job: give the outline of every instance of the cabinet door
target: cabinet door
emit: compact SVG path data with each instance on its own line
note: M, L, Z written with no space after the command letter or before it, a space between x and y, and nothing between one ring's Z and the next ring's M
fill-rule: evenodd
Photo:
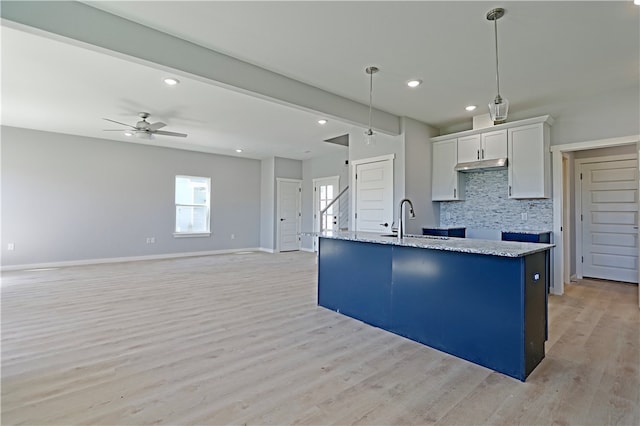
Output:
M495 159L507 157L507 130L504 129L486 133L482 133L481 138L481 159Z
M457 139L458 149L458 162L462 163L467 162L476 161L480 159L480 145L481 135L477 134L459 138Z
M509 198L549 198L549 184L550 164L548 144L548 132L543 123L508 129L508 160Z
M459 174L453 169L457 163L457 139L446 140L432 143L432 201L439 201L457 200L462 199L461 192Z

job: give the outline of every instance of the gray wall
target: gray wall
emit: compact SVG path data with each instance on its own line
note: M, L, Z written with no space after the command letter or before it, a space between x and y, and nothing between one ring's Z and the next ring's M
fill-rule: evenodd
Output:
M260 215L260 247L267 250L273 250L275 246L274 234L275 212L275 158L272 157L261 160Z
M509 113L509 122L544 115L551 115L555 121L550 130L551 145L559 145L571 143L598 140L640 134L640 79L636 87L598 94L586 94L584 99L550 107L529 108L512 103ZM440 129L441 135L472 129L471 119L466 125L459 125ZM481 115L487 111L481 111Z
M3 126L1 132L2 266L139 256L185 253L258 247L260 231L260 161L253 160L45 132ZM175 178L177 174L211 177L212 189L211 216L211 237L173 238L175 216L174 195ZM6 251L9 241L15 244L15 251ZM147 237L155 237L156 244L146 244Z
M401 123L405 149L405 196L413 202L416 219L406 221L408 233L422 234L422 227L439 225L439 203L431 201L431 175L432 153L430 137L437 135L437 130L417 121L403 116Z

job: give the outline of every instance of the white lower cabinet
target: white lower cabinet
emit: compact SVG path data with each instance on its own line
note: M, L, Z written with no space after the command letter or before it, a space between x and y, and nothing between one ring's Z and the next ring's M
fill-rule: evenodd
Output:
M524 126L508 128L508 197L516 199L550 198L550 175L549 128L546 123L538 123Z
M460 175L460 173L455 171L454 168L458 161L457 148L457 138L432 143L432 201L451 201L464 199L464 193L463 180Z

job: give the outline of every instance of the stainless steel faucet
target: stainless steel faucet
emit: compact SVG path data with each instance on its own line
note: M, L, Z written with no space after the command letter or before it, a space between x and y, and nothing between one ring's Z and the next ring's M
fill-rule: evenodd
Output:
M403 207L405 202L409 204L409 210L410 218L415 218L414 209L412 203L409 199L405 198L400 201L399 210L398 233L398 239L404 238L405 231L404 228L404 222L403 220L404 216Z

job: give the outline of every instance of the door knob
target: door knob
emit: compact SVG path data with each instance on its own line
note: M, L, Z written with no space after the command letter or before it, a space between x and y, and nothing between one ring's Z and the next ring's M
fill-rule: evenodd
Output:
M284 221L285 219L284 218L280 218L280 221Z
M382 223L379 225L386 227L390 226L387 224L389 223L384 222L386 223Z

